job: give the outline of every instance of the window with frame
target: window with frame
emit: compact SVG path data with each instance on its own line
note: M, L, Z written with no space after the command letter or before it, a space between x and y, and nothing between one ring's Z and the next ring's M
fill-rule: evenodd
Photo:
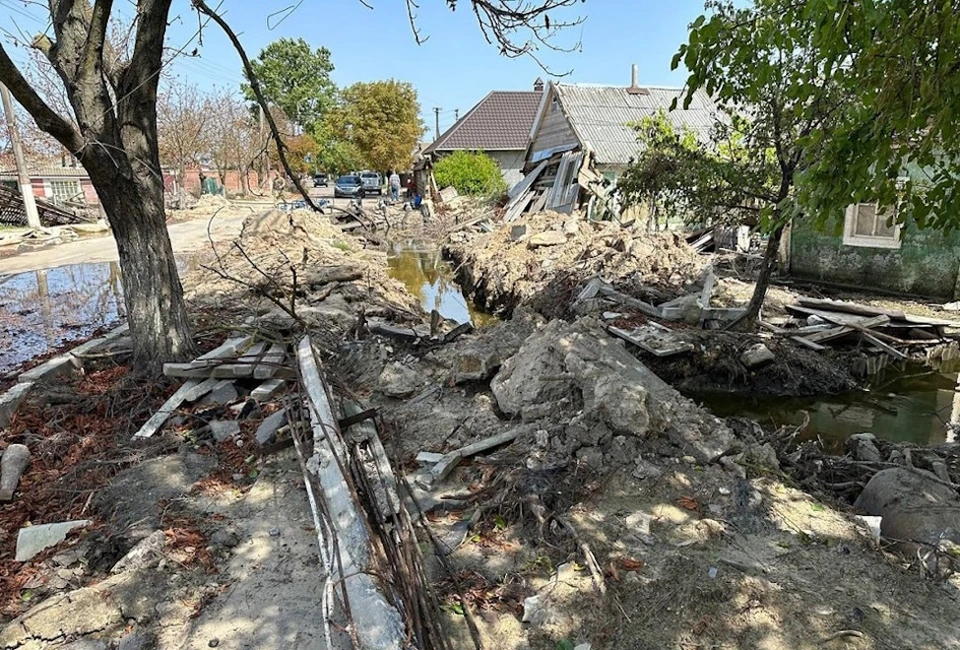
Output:
M896 208L890 207L879 210L876 203L859 203L847 207L844 228L843 244L850 246L899 249L901 245L900 238L900 227L896 220L897 214Z
M82 189L79 180L49 180L51 195L54 201L61 202L67 202L76 201L82 198Z

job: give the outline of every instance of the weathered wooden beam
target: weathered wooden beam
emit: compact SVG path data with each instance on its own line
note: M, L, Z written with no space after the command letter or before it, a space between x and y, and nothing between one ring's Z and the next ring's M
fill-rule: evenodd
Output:
M193 379L184 383L147 421L133 436L133 440L149 438L156 434L167 420L171 417L185 400L185 396L191 393L201 382Z

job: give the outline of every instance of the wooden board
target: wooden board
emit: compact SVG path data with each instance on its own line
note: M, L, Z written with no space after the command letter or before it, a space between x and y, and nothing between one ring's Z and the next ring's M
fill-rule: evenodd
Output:
M841 301L801 297L797 299L800 306L817 309L823 309L835 312L840 312L862 316L874 316L883 315L887 316L893 320L903 320L906 315L903 311L888 310L876 307Z
M667 357L693 351L694 345L679 338L671 332L649 326L645 326L627 330L610 325L607 330L612 334L658 357Z

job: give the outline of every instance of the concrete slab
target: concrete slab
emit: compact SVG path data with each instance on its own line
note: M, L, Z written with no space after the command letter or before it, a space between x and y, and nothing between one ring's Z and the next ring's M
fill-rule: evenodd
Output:
M15 560L19 562L28 561L45 549L56 545L65 540L68 533L75 529L89 525L90 520L77 520L68 522L62 522L32 526L20 529L17 540Z
M23 401L34 386L34 382L25 382L16 384L0 396L0 428L6 427L15 411Z

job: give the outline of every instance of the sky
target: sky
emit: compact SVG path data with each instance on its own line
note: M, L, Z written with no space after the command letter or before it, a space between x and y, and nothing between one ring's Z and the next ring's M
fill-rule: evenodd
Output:
M418 46L410 29L404 0L364 0L374 8L370 10L358 0L304 0L294 12L280 13L298 0L223 0L221 10L252 58L271 41L281 38L302 38L314 47L327 47L334 65L333 80L339 85L390 78L410 82L418 92L424 121L429 128L425 140L433 137L435 107L440 107L440 132L453 124L456 108L462 116L491 90L531 90L536 78L551 79L531 58L509 59L499 55L498 48L485 41L467 0L460 0L456 12L449 11L446 0L419 0L418 27L426 42ZM568 53L541 50L539 54L553 73L571 72L563 82L629 85L631 64L638 64L640 85L683 86L685 72L669 70L671 58L685 38L688 25L703 11L703 0L588 0L550 17L553 22L584 16L584 23L558 36L558 45L581 43L579 51ZM238 87L242 80L240 59L217 26L209 23L197 37L198 19L187 0L174 0L168 32L169 73L204 88ZM9 33L35 33L43 21L40 7L17 0L0 0L0 26L4 26L4 45L10 49ZM134 13L132 0L114 3L118 11L129 18ZM197 57L187 56L198 47Z

